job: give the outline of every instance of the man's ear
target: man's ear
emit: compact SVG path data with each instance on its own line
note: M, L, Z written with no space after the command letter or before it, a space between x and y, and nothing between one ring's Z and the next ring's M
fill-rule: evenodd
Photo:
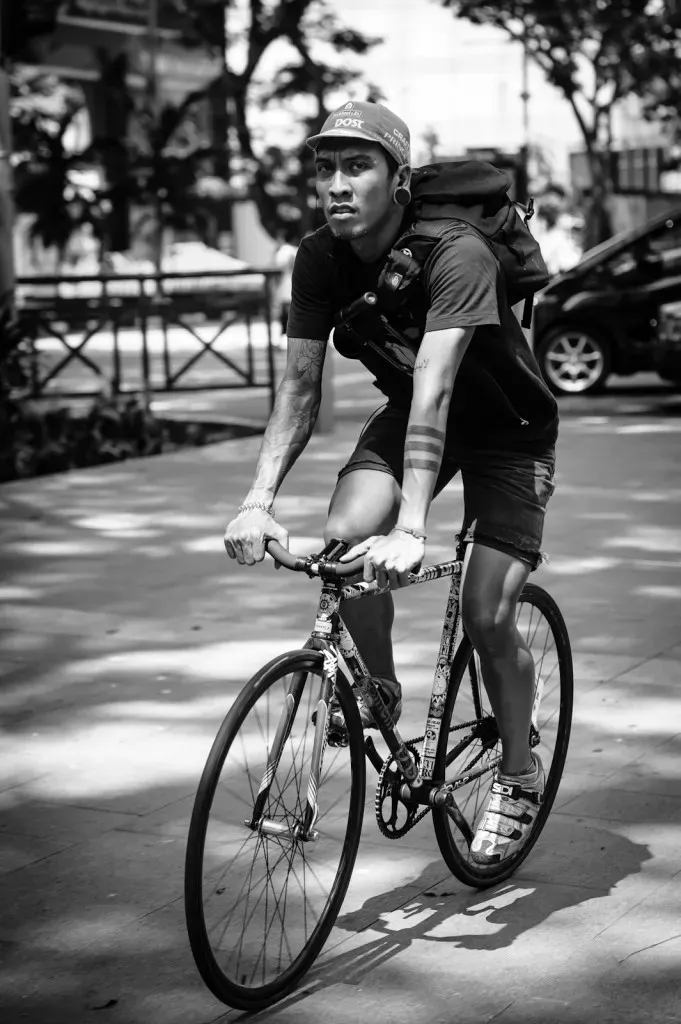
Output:
M412 172L411 166L407 164L403 164L398 167L397 173L399 186L406 187L408 188L410 184Z

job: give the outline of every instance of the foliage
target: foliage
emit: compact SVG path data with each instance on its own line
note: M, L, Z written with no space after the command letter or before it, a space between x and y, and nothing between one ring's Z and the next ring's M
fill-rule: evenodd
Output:
M609 178L610 120L614 105L628 95L648 96L654 78L678 77L678 54L681 41L681 7L672 0L550 0L441 0L456 14L478 24L489 24L504 30L511 39L525 46L529 56L543 71L548 81L561 91L572 107L583 137L593 179L592 206L587 225L588 245L601 240L610 233L606 212Z
M180 105L166 104L156 113L151 106L143 102L136 105L131 118L129 140L125 146L112 140L109 146L125 150L126 174L116 189L116 202L122 201L146 208L147 213L138 226L153 220L156 229L160 254L160 233L165 226L178 230L192 230L205 241L210 227L210 219L197 190L200 177L208 171L216 148L202 144L192 116L196 105L207 97L206 89L191 93Z
M197 105L207 97L208 89L194 91L178 105L166 104L156 113L143 97L136 101L128 93L124 99L130 110L128 140L111 137L95 138L84 150L74 150L67 135L86 106L81 91L61 83L55 77L18 69L12 76L11 116L14 145L13 157L16 210L34 215L30 236L47 247L56 246L61 260L72 236L85 225L90 225L104 250L110 237L110 219L134 204L147 209L144 221L154 220L176 229L191 229L204 239L210 223L196 186L214 150L202 143L194 118ZM102 183L97 187L84 183L79 171L96 170ZM119 169L115 179L109 172L113 166ZM113 70L106 63L104 73Z
M297 219L304 230L311 192L312 159L303 141L327 114L327 95L347 87L359 77L347 60L352 53L364 57L377 42L342 24L322 0L244 0L230 4L222 0L175 0L176 9L184 15L184 41L187 46L202 45L214 53L223 53L225 9L239 7L248 18L240 41L247 57L239 71L234 58L207 87L190 94L181 104L157 109L149 97L127 97L130 107L127 132L118 130L115 137L95 139L83 152L73 152L68 145L69 132L84 106L81 92L30 71L15 71L11 111L16 144L15 167L16 203L20 211L35 214L32 235L63 254L73 233L88 223L105 250L112 238L127 237L121 219L134 204L146 208L145 224L154 221L156 258L160 249L161 224L192 231L205 240L211 237L210 205L200 196L199 181L212 172L225 177L228 163L218 147L205 145L200 133L191 131L199 104L211 102L214 119L219 120L228 104L230 165L246 179L266 229L275 236L287 220ZM299 97L313 98L309 115L291 146L260 148L250 121L255 107L286 106ZM264 54L276 43L286 43L291 54L270 81L259 79ZM78 171L94 168L102 172L102 188L91 189L78 184ZM126 74L116 72L106 54L100 53L104 84L111 73L119 90L125 86ZM326 59L332 52L339 60Z
M68 145L67 134L84 108L84 100L79 90L60 83L55 77L26 70L18 70L12 75L10 109L12 117L14 200L17 211L34 215L30 233L33 240L39 240L47 247L55 247L62 256L73 233L86 224L92 225L96 235L101 232L102 214L99 195L93 190L78 184L78 172L90 167L97 158L97 145L91 145L81 151L75 151Z
M226 83L231 105L231 133L240 166L246 175L264 227L272 236L277 235L285 222L292 219L292 206L303 230L310 225L304 223L309 212L308 198L311 194L312 158L303 141L327 115L327 97L330 92L346 88L360 76L348 63L349 54L366 56L380 40L368 37L341 23L323 0L245 0L241 6L248 16L237 49L246 54L242 70L236 72L234 51L227 54ZM299 96L311 99L311 116L302 119L300 136L288 147L271 147L259 152L251 124L252 111L256 107L271 109L272 104L284 104L290 109L291 101ZM270 82L259 81L258 74L263 57L270 47L285 41L296 55L278 69ZM329 49L340 58L339 63L332 63L321 55Z
M227 424L208 424L158 419L150 410L145 395L113 396L101 395L83 415L76 414L70 406L46 407L44 403L5 397L0 408L0 482L153 455L182 446L199 446L215 440L224 440L237 434L252 433L253 429L234 428Z
M0 414L0 482L8 480L120 460L135 455L154 454L162 449L162 428L138 397L122 399L98 398L87 414L81 417L74 416L70 407L46 408L36 403L10 399L4 402Z

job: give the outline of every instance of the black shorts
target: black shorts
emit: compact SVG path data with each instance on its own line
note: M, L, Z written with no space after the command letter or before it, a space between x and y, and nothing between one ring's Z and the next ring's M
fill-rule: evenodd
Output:
M477 449L448 436L446 441L442 464L434 492L436 496L456 474L461 470L464 496L464 519L459 539L461 555L462 546L473 541L509 554L536 568L542 561L541 546L546 506L554 490L555 447L552 443L536 453L495 449ZM339 474L339 480L354 470L367 469L388 473L401 485L403 474L404 448L409 409L388 404L372 415L363 429L354 452Z

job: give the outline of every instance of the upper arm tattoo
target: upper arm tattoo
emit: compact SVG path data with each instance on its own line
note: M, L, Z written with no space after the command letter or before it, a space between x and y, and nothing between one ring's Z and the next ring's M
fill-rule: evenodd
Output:
M302 381L313 384L320 384L327 346L326 342L310 339L288 338L288 355L285 376L288 380Z

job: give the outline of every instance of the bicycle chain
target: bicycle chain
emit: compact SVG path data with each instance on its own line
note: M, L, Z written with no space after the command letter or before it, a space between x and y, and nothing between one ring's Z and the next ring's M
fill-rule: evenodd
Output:
M378 777L375 799L375 817L380 832L389 839L398 839L405 835L424 817L431 811L431 806L426 807L418 813L398 796L397 798L406 810L407 814L407 819L404 825L399 827L390 827L383 817L382 809L384 800L393 798L391 787L399 787L406 781L400 771L394 780L387 784L385 782L386 774L394 760L393 756L389 755L384 762ZM424 740L423 736L406 742L405 745L411 752L418 768L420 761L420 755L415 746Z
M375 799L375 815L378 828L383 835L390 839L397 839L408 833L421 820L433 809L429 805L417 814L398 797L408 813L406 824L398 828L389 829L382 816L382 805L385 798L389 796L388 790L384 785L386 774L394 760L393 756L389 755L384 762L378 777ZM420 761L420 754L416 747L424 741L424 735L405 742L405 745L413 755L418 768ZM455 728L460 729L478 724L475 719L468 722L461 723ZM404 778L400 773L399 777L389 785L400 786L405 782Z

